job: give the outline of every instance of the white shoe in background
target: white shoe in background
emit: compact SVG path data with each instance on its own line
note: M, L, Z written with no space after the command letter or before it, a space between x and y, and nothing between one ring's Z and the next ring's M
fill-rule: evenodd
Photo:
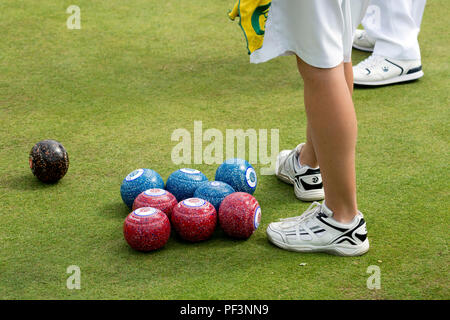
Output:
M424 74L422 70L421 60L397 60L375 55L372 55L353 67L354 84L370 86L378 86L414 80L421 78Z
M365 30L357 29L354 36L353 41L353 48L363 51L368 52L373 52L375 44L375 40L368 36L366 31Z
M292 150L283 150L278 154L275 167L276 176L281 180L287 183L294 185L294 192L297 198L303 201L307 201L324 200L324 192L320 170L319 168L312 168L306 165L300 165L298 159L300 153L304 143L302 143Z

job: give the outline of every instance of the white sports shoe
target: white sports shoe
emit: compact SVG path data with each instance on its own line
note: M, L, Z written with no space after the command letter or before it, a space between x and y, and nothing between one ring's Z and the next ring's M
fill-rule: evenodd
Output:
M315 201L301 216L283 219L278 222L270 223L267 229L267 235L270 242L283 249L300 252L323 252L343 256L358 256L366 253L369 249L369 242L367 236L366 224L362 214L358 212L353 221L348 224L342 224L333 219L333 212L324 205Z
M275 172L277 177L284 182L294 185L294 192L297 198L303 201L311 201L324 199L324 192L320 170L319 168L312 168L306 165L300 165L298 159L302 146L303 148L304 142L292 150L283 150L278 154L275 166Z
M367 32L365 30L357 29L356 29L353 40L353 48L363 51L368 52L373 52L375 44L375 40L368 36Z
M421 60L397 60L375 55L371 55L357 65L353 67L354 80L354 84L370 86L378 86L414 80L421 78L424 74L422 70Z

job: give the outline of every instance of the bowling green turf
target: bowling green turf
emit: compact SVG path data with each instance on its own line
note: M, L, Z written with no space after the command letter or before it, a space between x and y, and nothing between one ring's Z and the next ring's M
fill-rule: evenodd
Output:
M171 150L178 143L170 140L174 129L185 128L193 134L194 120L202 121L203 129L215 128L224 134L229 129L279 129L280 149L292 148L305 139L305 117L301 79L297 74L294 57L285 57L260 65L250 65L240 28L225 16L234 3L230 0L154 1L139 0L123 1L52 0L32 1L1 0L0 9L0 299L449 299L449 105L448 13L450 6L447 0L428 0L420 37L425 77L413 83L372 89L356 89L354 99L358 118L357 175L359 206L366 218L372 249L363 257L345 258L319 254L300 254L279 250L267 241L265 230L269 222L301 213L309 205L296 200L291 187L270 176L260 176L256 196L262 208L262 225L248 241L231 240L218 230L211 240L195 244L186 243L173 236L163 250L146 254L135 252L126 245L122 234L122 225L128 211L120 199L119 188L124 175L137 168L147 167L158 171L165 180L171 172L184 166L200 169L212 180L217 164L176 165L171 160ZM71 162L68 175L56 185L44 185L34 178L28 166L28 153L35 142L48 138L60 140L68 150ZM72 3L81 7L81 30L68 30L66 9ZM81 290L69 290L66 286L69 265L79 266L81 273ZM381 273L381 290L369 290L367 267L377 265ZM354 51L354 62L362 60L367 54ZM254 164L258 172L262 165Z

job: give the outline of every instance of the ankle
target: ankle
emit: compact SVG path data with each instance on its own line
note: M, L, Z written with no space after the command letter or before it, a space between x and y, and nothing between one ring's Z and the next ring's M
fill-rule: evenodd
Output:
M348 224L351 223L357 214L353 212L354 213L348 212L341 212L337 213L334 213L333 215L333 219L340 223L344 224Z
M345 224L347 224L353 221L353 220L357 214L357 209L352 207L338 207L334 206L331 208L327 204L326 206L324 201L324 205L325 207L326 208L332 212L332 215L333 219L340 223Z
M306 165L312 168L316 168L318 167L318 163L314 153L308 143L306 143L301 149L298 157L298 161L301 166Z

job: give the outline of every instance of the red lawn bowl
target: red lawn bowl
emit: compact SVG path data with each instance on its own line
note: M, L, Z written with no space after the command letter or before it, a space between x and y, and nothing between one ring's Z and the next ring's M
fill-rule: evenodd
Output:
M175 206L172 213L171 220L173 226L177 233L184 239L188 241L195 242L203 241L209 239L212 235L215 229L217 222L217 214L213 205L207 201L199 198L189 198L182 201Z
M221 227L226 234L234 238L246 239L250 237L259 226L261 218L261 209L256 199L250 194L242 192L236 192L229 195L223 200L219 209L219 222Z
M124 236L126 241L133 249L146 252L156 250L164 246L169 239L171 230L170 222L165 213L155 208L147 207L139 208L130 213L125 220L123 228Z
M138 195L134 201L133 206L133 210L143 207L152 207L160 210L164 212L170 220L173 209L178 203L175 197L168 191L161 189L156 188L154 189L149 189L145 191Z

